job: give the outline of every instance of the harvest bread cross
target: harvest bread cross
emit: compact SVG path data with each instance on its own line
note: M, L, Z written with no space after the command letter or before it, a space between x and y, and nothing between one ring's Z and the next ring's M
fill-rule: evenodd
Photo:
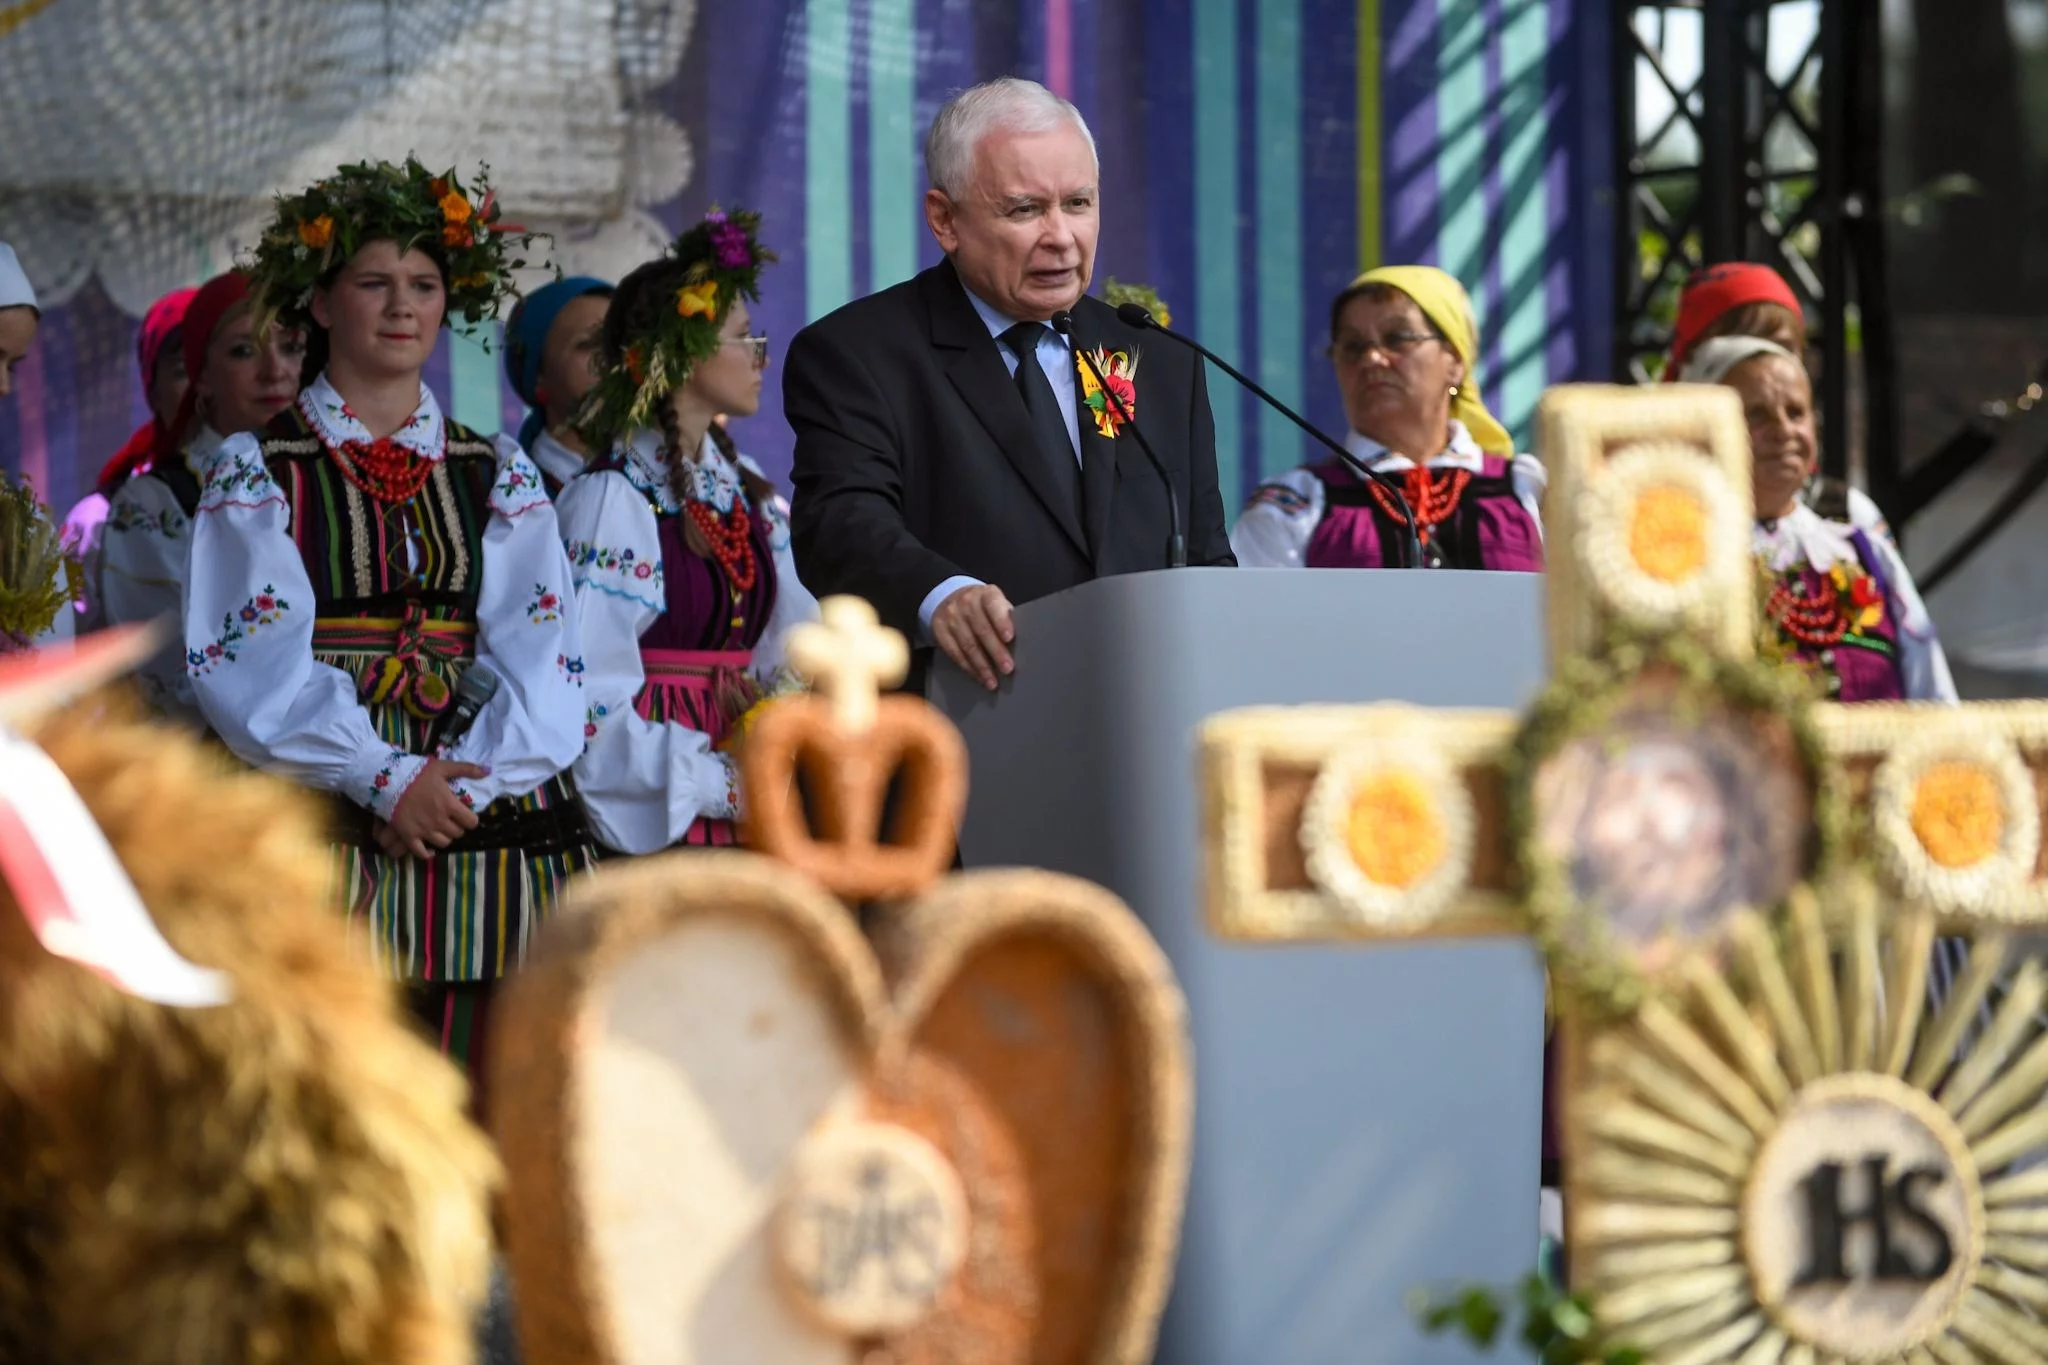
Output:
M2021 966L1986 1028L1973 1028L2006 964L2009 928L2048 921L2039 824L2048 792L2048 705L1847 707L1817 702L1793 669L1758 657L1747 442L1737 401L1724 389L1553 391L1539 414L1548 492L1550 686L1525 715L1381 706L1254 709L1213 718L1202 732L1210 922L1225 937L1390 939L1531 932L1547 952L1564 1045L1567 1243L1607 1335L1677 1365L1859 1358L1950 1362L2048 1357L2048 1174L2026 1160L2048 1144L2048 1043L2035 1019L2045 991L2038 963ZM1976 934L1970 966L1936 1011L1926 1005L1935 924Z

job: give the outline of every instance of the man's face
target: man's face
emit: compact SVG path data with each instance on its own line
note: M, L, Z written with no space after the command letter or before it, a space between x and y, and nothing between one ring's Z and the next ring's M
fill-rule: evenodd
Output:
M1078 125L1065 120L1057 130L1040 133L995 132L982 139L975 151L973 176L961 199L955 201L936 187L926 194L927 223L970 291L1003 314L1019 321L1044 321L1076 304L1090 284L1099 228L1098 170L1088 142Z

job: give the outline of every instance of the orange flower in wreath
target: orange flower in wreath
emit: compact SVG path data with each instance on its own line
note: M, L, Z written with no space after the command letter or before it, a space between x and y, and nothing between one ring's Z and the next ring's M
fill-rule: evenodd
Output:
M677 297L677 312L682 317L702 316L708 318L716 318L718 288L715 281L707 280L696 284L686 286L679 291Z
M451 190L439 197L439 205L445 222L452 224L467 223L473 215L473 209L467 198L458 192Z
M475 240L474 227L467 223L450 222L443 225L441 241L444 246L460 248L472 246Z
M322 214L309 221L302 221L297 226L297 234L301 242L310 249L319 250L326 248L332 240L334 225L332 215Z

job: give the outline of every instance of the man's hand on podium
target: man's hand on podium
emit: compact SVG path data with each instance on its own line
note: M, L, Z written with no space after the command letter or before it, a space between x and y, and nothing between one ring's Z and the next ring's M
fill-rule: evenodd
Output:
M1014 662L1007 646L1014 640L1013 606L998 587L984 583L959 589L941 603L933 613L931 627L934 642L952 660L989 690L996 690L1000 676L1014 672Z

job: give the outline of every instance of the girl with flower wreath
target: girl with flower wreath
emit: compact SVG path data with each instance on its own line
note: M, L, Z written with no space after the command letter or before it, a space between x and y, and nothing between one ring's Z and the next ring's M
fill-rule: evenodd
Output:
M1753 455L1752 483L1757 519L1753 548L1768 582L1765 613L1785 653L1819 675L1830 699L1843 702L1902 700L1955 702L1958 695L1934 627L1900 554L1880 530L1823 517L1808 505L1804 492L1818 464L1819 448L1810 381L1797 355L1772 340L1750 336L1722 336L1699 343L1689 354L1682 377L1689 382L1723 384L1736 390L1743 400Z
M780 684L787 630L817 616L817 603L795 576L785 506L759 467L738 452L717 419L757 411L768 341L747 334L761 266L774 257L756 241L757 215L714 211L660 257L621 280L605 316L599 384L587 401L582 422L594 448L610 453L566 486L558 502L583 623L589 713L586 749L575 770L598 841L621 854L646 854L674 845L732 845L739 795L734 761L718 747L749 706Z
M194 517L185 617L186 664L203 714L237 755L330 796L346 909L366 929L380 966L412 985L415 1004L450 1054L471 1063L494 981L517 966L563 880L592 861L582 814L562 774L582 747L583 702L576 616L555 516L532 462L509 436L486 439L446 418L420 376L451 312L473 324L491 315L510 287L511 252L530 238L498 220L494 198L409 161L350 166L279 205L249 267L259 329L274 319L311 329L326 368L262 434L231 437L209 470ZM489 669L498 686L464 732L447 742L440 731L458 683L469 668Z
M187 382L182 402L144 463L113 494L101 541L100 596L108 626L177 618L181 609L191 528L206 470L230 434L259 431L296 400L306 351L303 331L274 325L259 335L255 330L247 274L233 270L204 283L187 305L178 341ZM185 668L184 647L175 644L136 670L135 678L149 704L162 715L197 730L204 728Z

